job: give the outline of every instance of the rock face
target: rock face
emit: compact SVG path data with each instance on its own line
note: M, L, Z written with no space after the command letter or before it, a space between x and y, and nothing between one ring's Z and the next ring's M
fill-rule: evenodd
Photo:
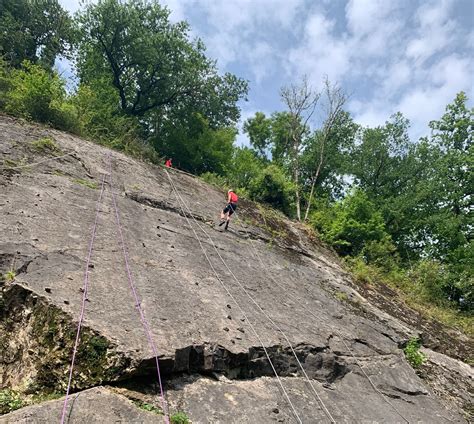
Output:
M79 424L100 423L141 423L146 424L156 423L159 418L156 414L144 411L140 409L129 400L106 389L101 387L91 388L71 396L66 422ZM47 424L56 422L60 422L62 407L62 400L56 400L25 408L7 415L0 417L0 424L27 424L31 423L40 424Z
M450 401L418 376L404 358L401 346L419 331L366 299L339 265L336 257L319 243L308 230L250 202L240 201L237 218L226 232L215 224L226 199L221 191L177 170L166 171L67 134L0 117L0 211L0 273L14 272L3 283L0 301L0 389L11 388L23 393L64 391L81 306L86 260L97 210L98 219L88 272L89 281L84 322L71 387L80 394L75 402L77 414L69 422L159 422L162 418L141 411L106 388L85 390L105 383L129 397L158 406L155 362L128 279L119 231L123 232L131 275L142 310L157 349L170 411L185 411L193 423L254 422L423 422L427 423L466 422L461 411L472 398L472 367L462 368L469 381L458 390L462 400ZM62 406L56 401L28 407L4 416L0 422L28 422L28 417L37 416L40 422ZM116 199L121 228L117 226L113 195ZM442 362L446 372L457 359ZM439 378L430 382L437 386L443 384ZM108 403L114 412L100 407Z

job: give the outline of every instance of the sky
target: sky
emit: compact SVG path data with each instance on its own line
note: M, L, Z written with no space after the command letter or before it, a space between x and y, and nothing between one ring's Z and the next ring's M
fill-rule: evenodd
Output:
M474 102L474 0L190 0L164 0L160 2L170 8L172 21L187 20L191 27L191 36L201 38L207 47L208 56L216 60L221 72L231 72L249 81L248 101L241 103L243 122L260 110L268 114L284 108L279 96L281 86L299 82L304 74L314 88L320 89L325 77L341 86L349 96L346 108L358 123L365 126L383 125L391 115L399 111L411 121L410 136L415 140L429 133L428 122L441 117L446 107L460 90L467 92L470 107ZM60 0L61 4L72 13L79 8L79 0ZM240 131L237 144L248 144L246 136Z

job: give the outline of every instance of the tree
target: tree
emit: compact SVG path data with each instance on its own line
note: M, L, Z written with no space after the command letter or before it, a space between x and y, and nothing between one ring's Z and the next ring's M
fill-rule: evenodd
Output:
M232 127L227 127L216 129L211 128L207 119L198 113L192 115L192 119L185 123L173 125L167 130L167 136L154 140L156 150L166 156L174 159L174 165L193 173L198 174L208 172L217 173L223 176L229 167L233 156L233 144L236 134L236 130Z
M303 147L303 137L308 131L309 122L315 111L320 95L319 93L315 92L309 84L307 78L304 77L299 85L291 84L280 89L280 96L288 109L288 116L289 116L287 132L288 136L288 149L295 192L296 215L298 220L301 221L301 210L300 165L300 157Z
M256 112L255 117L249 119L244 122L243 129L249 138L251 146L255 149L259 156L263 158L267 158L268 152L268 148L271 142L272 134L272 119L266 117L266 115L262 112Z
M282 169L275 164L270 164L259 172L250 182L249 187L249 191L251 198L257 201L268 203L275 208L279 209L288 215L292 212L294 187L287 179Z
M335 145L338 139L340 143L353 138L353 134L350 133L350 127L347 123L351 123L349 115L343 111L343 107L347 100L347 97L339 85L332 86L327 78L325 81L324 100L325 100L324 113L325 117L322 129L318 131L312 141L317 145L312 149L313 153L317 153L316 165L313 171L310 175L310 191L307 203L304 219L306 221L310 212L315 186L326 162L328 146L329 143L334 143ZM342 135L347 138L341 140L339 137L343 134L338 133L338 129L343 129L341 124L345 124L345 129L349 131Z
M65 81L61 79L56 72L50 72L38 65L34 65L25 61L21 69L12 69L0 77L6 84L7 90L1 100L4 110L13 115L53 125L54 127L65 130L73 131L77 130L78 122L77 114L74 108L68 101L65 88Z
M238 121L240 111L235 103L247 93L247 83L230 74L218 75L215 63L205 56L205 48L201 40L189 41L189 25L185 22L169 23L169 10L155 2L146 2L138 0L123 2L116 0L100 0L97 4L89 4L79 16L79 23L82 35L80 44L78 68L81 81L88 83L92 80L105 74L110 75L111 82L119 94L120 107L126 114L143 118L149 111L160 110L167 114L174 111L184 109L188 110L187 118L192 119L189 110L200 113L208 119L211 126L226 125Z
M18 68L26 60L34 64L39 64L45 68L51 70L58 55L65 55L69 51L74 38L72 20L67 12L62 8L57 0L2 0L0 7L0 53L11 66Z
M377 210L377 206L369 200L367 194L360 190L354 190L345 198L337 203L332 208L326 209L325 214L315 214L313 217L313 223L319 230L322 234L323 239L333 245L338 252L343 255L350 255L354 256L364 253L369 252L373 254L374 250L374 244L384 247L384 254L391 253L392 249L390 237L385 228L384 220L381 213ZM377 256L381 256L379 252Z
M313 194L312 200L318 197L323 197L332 200L340 199L348 185L348 175L350 172L350 154L353 150L354 144L359 127L352 119L349 113L342 111L332 125L331 130L325 133L322 128L317 130L307 139L305 150L302 155L302 179L305 183L305 188L308 198L305 216L305 220L307 220L314 202L309 200L309 195Z

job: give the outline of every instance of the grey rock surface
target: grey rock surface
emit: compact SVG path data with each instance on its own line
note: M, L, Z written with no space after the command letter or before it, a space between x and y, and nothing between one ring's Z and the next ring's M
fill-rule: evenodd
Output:
M428 423L465 422L458 409L446 407L405 361L400 347L419 330L371 303L362 295L339 264L337 258L302 227L274 214L261 213L252 202L241 201L237 218L226 232L216 225L225 200L224 192L190 176L172 169L169 175L201 228L191 221L191 228L164 170L64 133L0 117L0 208L0 272L15 271L15 279L2 285L0 337L0 388L10 387L28 393L39 389L64 390L81 302L87 253L103 176L107 176L103 199L99 206L97 232L92 252L82 348L77 361L72 388L78 390L105 383L115 384L143 377L148 385L157 380L153 357L129 286L115 218L112 191L116 197L133 279L158 352L169 403L177 410L185 410L193 422L292 422L296 421L261 347L265 346L304 423L328 420L293 355L294 351L317 392L337 422L424 422ZM59 151L40 151L31 143L43 137L52 137ZM193 233L194 228L219 279L215 275ZM112 181L108 182L109 162Z
M102 387L96 387L72 395L69 399L65 422L69 424L112 423L149 424L163 422L162 417L154 413L145 411L140 409L124 396L112 392ZM27 407L4 416L0 416L0 424L46 424L60 422L63 403L64 399L59 399Z

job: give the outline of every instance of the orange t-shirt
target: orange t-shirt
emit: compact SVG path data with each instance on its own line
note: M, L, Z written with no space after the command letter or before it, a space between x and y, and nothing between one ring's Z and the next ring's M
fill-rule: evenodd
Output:
M231 192L229 193L230 197L230 202L233 203L237 203L238 200L238 196L233 192Z

